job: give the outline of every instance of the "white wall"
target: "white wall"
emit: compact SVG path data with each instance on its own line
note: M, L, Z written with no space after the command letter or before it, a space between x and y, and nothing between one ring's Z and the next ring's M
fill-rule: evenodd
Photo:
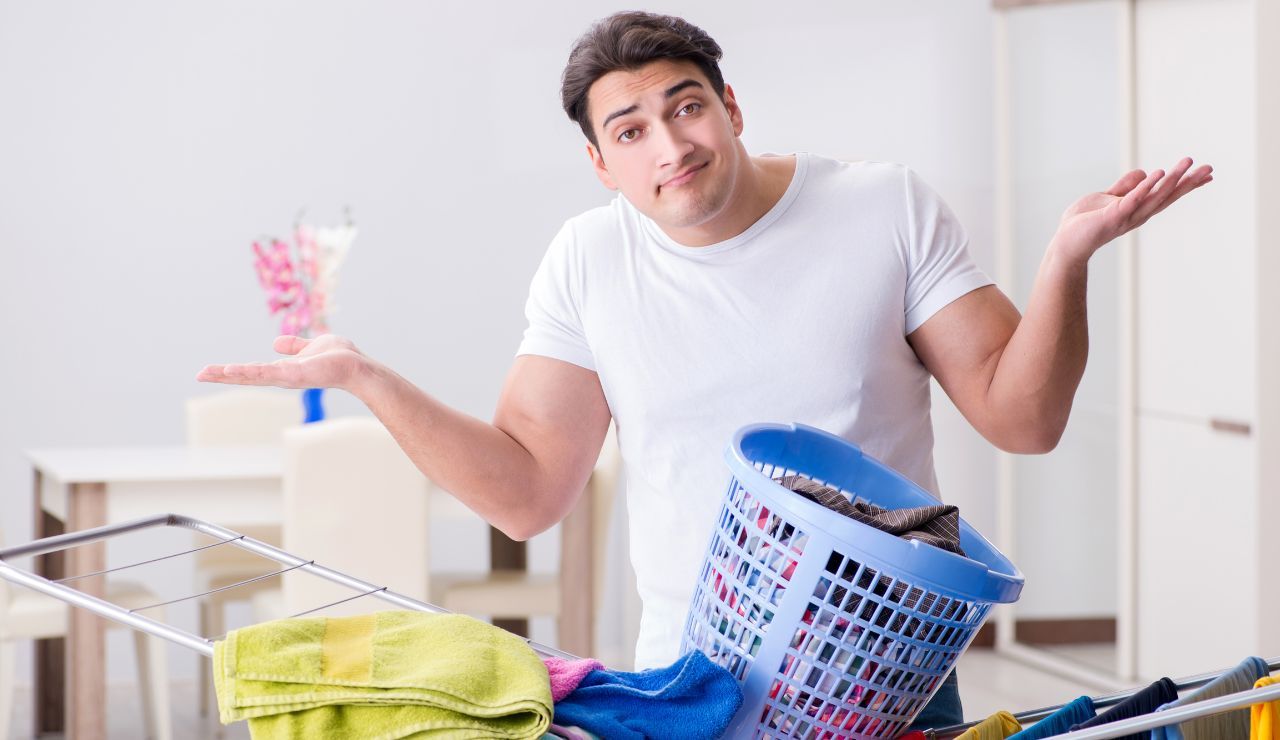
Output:
M205 362L267 359L274 330L252 271L248 242L262 233L284 233L300 206L319 220L334 219L351 204L362 231L342 274L334 328L450 404L487 419L524 324L522 308L530 275L562 220L609 199L587 167L580 134L558 108L558 79L569 46L590 20L625 6L599 2L448 4L373 2L0 2L0 425L0 511L7 540L31 537L30 472L19 451L40 446L180 443L182 398L211 390L191 380ZM704 1L653 5L706 27L727 51L722 67L746 113L745 141L751 151L807 150L840 157L900 161L912 165L942 193L967 225L979 263L991 269L993 140L990 14L987 0L778 4ZM980 530L993 531L991 452L952 410L938 408L938 466L944 492ZM128 675L127 658L113 646L113 677ZM357 412L354 400L336 398L335 413Z

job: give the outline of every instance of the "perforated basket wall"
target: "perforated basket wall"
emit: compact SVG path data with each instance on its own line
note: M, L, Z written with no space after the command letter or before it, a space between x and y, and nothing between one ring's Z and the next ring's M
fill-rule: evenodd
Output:
M924 491L835 436L804 426L757 425L740 431L726 455L733 473L702 567L684 632L683 649L697 648L726 668L744 685L744 704L728 730L731 737L788 738L891 738L899 736L924 706L976 634L993 603L1017 600L1023 579L1010 562L963 522L961 540L968 558L872 529L801 497L773 481L785 475L800 475L841 490L850 497L893 509L937 503Z

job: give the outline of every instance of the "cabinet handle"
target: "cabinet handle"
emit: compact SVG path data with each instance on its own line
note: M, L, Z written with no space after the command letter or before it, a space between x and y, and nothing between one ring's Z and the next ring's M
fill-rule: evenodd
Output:
M1251 436L1251 425L1245 422L1235 421L1217 418L1211 418L1209 421L1211 428L1217 431L1245 436Z

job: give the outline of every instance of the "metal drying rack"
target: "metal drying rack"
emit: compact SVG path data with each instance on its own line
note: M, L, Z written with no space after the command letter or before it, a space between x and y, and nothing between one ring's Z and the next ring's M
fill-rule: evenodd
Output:
M364 597L373 596L403 609L434 613L448 613L443 609L337 571L222 527L178 514L163 514L119 524L110 525L48 537L26 544L0 549L0 578L32 589L145 633L163 638L208 657L213 657L215 638L192 634L141 614L149 609L195 599L294 571L312 574L356 591L354 595L291 615L296 618ZM132 609L127 609L64 584L193 554L208 548L234 546L274 561L283 566L280 570L211 590ZM41 555L110 538L116 535L165 527L185 528L216 539L213 543L114 568L52 580L15 567L6 561L19 557ZM526 643L541 656L571 659L575 656L527 639Z
M1101 740L1124 737L1162 727L1250 706L1254 704L1280 700L1280 684L1242 691L1207 700L1110 723L1089 729L1053 735L1054 740ZM1174 681L1178 692L1198 688L1209 683L1235 667L1182 678ZM1102 709L1116 705L1144 690L1146 686L1092 698L1095 709ZM1019 722L1040 721L1067 705L1062 704L1018 713L1013 715ZM970 722L924 732L929 739L953 737L979 722ZM1280 656L1267 661L1269 671L1280 670Z
M213 655L215 639L192 634L138 613L149 609L201 598L209 594L295 571L309 573L354 590L356 594L291 616L303 616L370 595L404 609L433 613L448 613L443 609L345 574L225 528L178 514L163 514L128 522L48 537L25 544L0 549L0 577L127 626L170 641L209 657ZM64 584L188 555L210 548L227 546L239 547L285 566L278 571L212 590L129 610ZM15 558L45 554L110 538L117 535L162 527L184 528L215 538L214 543L113 568L51 580L18 568L5 561ZM1280 700L1280 683L1266 688L1252 689L1093 728L1054 736L1066 740L1103 740L1120 737L1260 703ZM1197 688L1224 674L1224 670L1188 677L1175 682L1179 691ZM1143 688L1092 698L1096 709L1119 704ZM974 722L926 731L927 738L951 738L978 723ZM1066 705L1060 705L1014 714L1020 722L1041 720ZM571 659L577 657L527 639L526 643L541 656ZM1280 670L1280 658L1268 660L1269 671Z

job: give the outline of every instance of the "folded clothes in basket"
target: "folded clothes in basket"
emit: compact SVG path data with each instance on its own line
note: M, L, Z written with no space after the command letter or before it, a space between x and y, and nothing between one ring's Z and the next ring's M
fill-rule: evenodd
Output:
M791 475L778 479L778 483L810 500L856 521L909 540L917 540L964 556L960 543L958 506L950 505L934 505L890 510L864 502L852 502L837 489L823 485L803 476Z
M394 738L447 736L453 738L539 738L549 727L553 709L548 673L540 658L521 638L466 616L405 611L387 611L374 614L342 618L297 618L274 621L231 632L226 639L215 644L214 677L222 723L247 719L254 740L294 738Z

